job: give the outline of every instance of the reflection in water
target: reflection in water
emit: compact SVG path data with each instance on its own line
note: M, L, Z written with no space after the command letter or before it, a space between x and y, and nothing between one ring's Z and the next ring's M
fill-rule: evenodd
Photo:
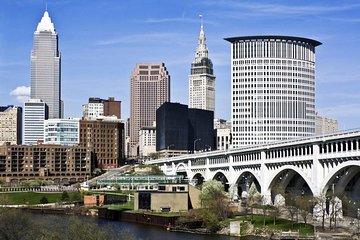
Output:
M187 233L167 231L163 228L146 225L131 223L116 221L111 221L107 220L99 219L95 217L86 217L81 216L75 217L83 221L96 222L100 227L103 226L109 227L117 231L123 231L129 233L137 239L146 240L158 240L162 239L171 240L184 240L182 239L191 240L234 240L240 238L221 235L203 235ZM45 221L47 226L52 226L53 229L55 225L59 229L61 229L68 223L71 216L63 215L51 215L31 214L32 220L43 224Z

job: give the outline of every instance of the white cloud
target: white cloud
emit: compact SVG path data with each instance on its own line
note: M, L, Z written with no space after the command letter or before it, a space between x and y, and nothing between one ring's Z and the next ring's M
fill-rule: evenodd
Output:
M16 98L16 99L19 103L23 103L27 101L30 97L30 87L24 86L20 86L10 92L10 96L12 96Z

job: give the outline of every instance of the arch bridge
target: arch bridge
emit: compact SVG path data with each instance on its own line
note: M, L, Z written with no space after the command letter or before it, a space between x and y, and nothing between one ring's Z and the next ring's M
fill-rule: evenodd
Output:
M278 191L296 194L319 196L331 192L339 196L345 196L354 201L360 202L360 130L349 131L284 141L270 144L245 147L226 151L215 151L147 161L147 164L158 164L166 174L182 174L192 181L200 183L207 180L216 179L223 182L225 189L230 191L232 197L237 198L248 191L249 187L254 184L258 191L265 197L266 201L270 201Z

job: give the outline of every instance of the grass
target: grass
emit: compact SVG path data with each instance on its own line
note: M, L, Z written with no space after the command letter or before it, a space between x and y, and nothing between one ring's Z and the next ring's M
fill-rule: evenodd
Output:
M178 217L182 215L182 213L178 212L155 212L139 210L135 211L136 210L133 210L129 212L135 213L139 213L149 215L157 216L172 217Z
M30 204L28 205L40 204L40 199L44 196L47 198L49 203L52 203L61 202L61 199L62 193L47 193L27 192L15 192L11 193L0 193L0 199L7 205L17 205ZM69 198L73 201L81 201L81 194L77 192L68 192Z
M107 205L103 206L109 208L107 209L122 211L129 210L133 210L134 208L134 201L130 201L122 204L117 204Z
M285 231L297 231L299 230L300 235L313 235L314 233L313 225L301 223L292 223L292 221L284 219L278 218L276 221L276 225L273 224L273 217L269 216L265 216L265 227L264 224L264 216L260 215L253 215L253 224L255 228L265 228L278 230ZM238 216L233 220L251 221L251 216L249 215L245 215L247 216Z

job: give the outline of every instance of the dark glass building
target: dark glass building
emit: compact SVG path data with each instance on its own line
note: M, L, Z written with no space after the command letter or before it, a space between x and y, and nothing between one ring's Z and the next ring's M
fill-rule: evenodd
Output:
M213 123L214 115L213 111L198 109L189 109L187 105L176 103L165 102L156 110L156 151L178 152L178 154L209 149L215 149Z

